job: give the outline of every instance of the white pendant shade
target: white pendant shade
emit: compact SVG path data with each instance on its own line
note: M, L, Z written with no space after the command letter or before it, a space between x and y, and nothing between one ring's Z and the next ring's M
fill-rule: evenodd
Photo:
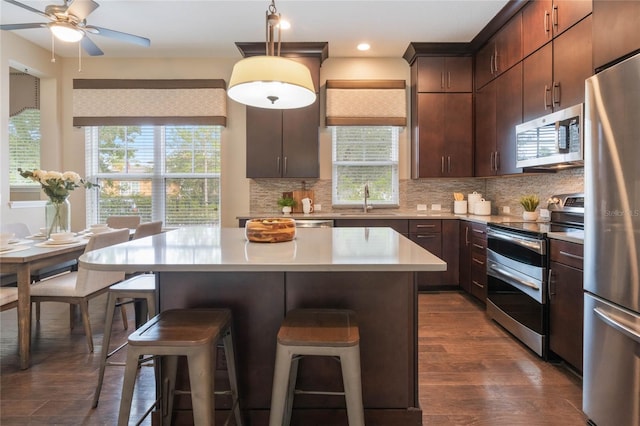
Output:
M83 31L66 22L58 22L56 23L49 24L49 28L52 33L60 40L66 42L77 42L81 40L84 35Z
M316 95L314 86L309 69L305 65L287 58L276 56L255 56L243 59L235 64L231 76L227 93L229 97L240 103L251 106L270 109L291 109L305 107L315 102Z

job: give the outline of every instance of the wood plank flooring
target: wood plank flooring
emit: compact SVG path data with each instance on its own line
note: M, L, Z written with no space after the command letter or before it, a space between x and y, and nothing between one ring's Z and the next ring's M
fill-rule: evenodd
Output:
M561 367L544 362L514 340L504 331L486 318L482 308L465 295L457 293L437 293L419 295L419 389L424 425L538 425L561 426L584 425L586 421L581 411L581 381ZM94 332L95 354L88 354L82 327L79 322L71 333L68 327L68 305L43 302L41 322L33 328L32 368L22 371L18 369L16 310L0 313L0 425L44 424L73 425L115 425L117 418L123 370L117 367L108 367L98 409L92 409L91 404L96 383L103 330L105 298L99 297L90 302L91 319ZM152 368L142 368L136 392L133 414L140 415L153 398L154 384ZM118 314L113 323L112 348L127 338ZM129 312L131 331L133 312Z

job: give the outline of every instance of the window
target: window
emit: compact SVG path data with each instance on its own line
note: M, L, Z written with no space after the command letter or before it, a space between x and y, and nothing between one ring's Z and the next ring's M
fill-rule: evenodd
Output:
M181 226L219 223L220 159L221 126L97 126L86 128L87 177L100 185L100 190L88 192L87 223L104 222L109 215L141 215L142 221L161 220L168 226Z
M39 189L41 185L34 181L28 180L19 175L17 169L31 170L40 168L40 109L26 109L18 114L9 118L9 153L10 185L21 187L33 186Z
M364 198L364 185L368 183L371 205L398 206L398 142L399 128L392 126L337 126L332 128L333 187L332 192L333 206L361 206Z

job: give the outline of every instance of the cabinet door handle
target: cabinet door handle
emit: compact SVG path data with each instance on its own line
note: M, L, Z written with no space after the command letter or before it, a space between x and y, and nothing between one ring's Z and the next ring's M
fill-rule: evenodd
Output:
M420 229L431 228L435 228L435 225L431 224L420 224L416 225L416 228Z
M477 263L475 264L484 265L485 263L486 262L476 259L476 258L472 258L473 262Z
M418 234L417 233L416 238L421 239L427 238L430 239L435 238L439 235L437 234Z
M551 299L551 296L555 295L555 292L552 291L551 282L552 284L552 269L549 269L548 276L547 288L549 296L549 299Z
M500 168L500 154L499 152L495 152L495 160L496 170L497 172Z
M451 172L451 157L449 156L447 158L448 165L447 167L449 175Z
M484 285L479 283L478 281L472 280L472 283L477 286L481 288L484 288Z
M287 168L288 163L286 155L284 158L284 165L283 176L286 176L287 175L287 171L288 167Z
M451 88L451 73L449 70L447 73L447 87L448 89Z
M276 163L277 173L280 174L281 172L281 159L279 155L277 158L277 165Z
M441 71L441 89L444 89L445 87L445 80L444 71Z
M559 254L570 258L579 260L583 261L584 259L584 257L579 255L577 255L563 251L560 251Z
M441 174L444 174L445 172L445 158L443 155L441 158Z
M500 72L499 61L500 55L498 54L497 43L494 48L494 64L495 72L496 76Z
M550 100L551 90L549 86L545 84L544 89L543 101L544 103L544 109L546 110L552 107L551 103L547 101Z
M494 152L491 152L490 161L490 170L493 171L495 170L494 165Z
M465 246L468 246L469 244L470 243L468 233L469 235L469 226L466 226L465 229Z
M493 75L494 75L494 55L492 54L490 58L490 74Z
M473 246L479 249L483 250L486 248L482 245L481 245L474 243Z
M549 23L550 13L546 10L545 9L544 17L544 21L543 26L544 24L544 29L545 33L549 33L550 31Z
M484 235L485 233L485 231L484 230L474 229L473 228L473 232L479 234Z
M554 82L553 85L553 97L552 101L554 106L559 106L560 104L561 91L560 84L559 82Z
M553 25L557 30L558 24L558 5L553 5L552 12L553 10Z

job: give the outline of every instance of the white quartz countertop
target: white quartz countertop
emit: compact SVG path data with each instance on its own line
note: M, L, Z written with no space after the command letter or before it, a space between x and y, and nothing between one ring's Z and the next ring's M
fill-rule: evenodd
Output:
M578 229L574 229L576 230L572 230L564 232L553 232L553 231L546 233L549 238L571 242L579 244L584 244L584 230Z
M198 227L184 228L128 242L83 254L79 259L80 265L93 270L122 270L126 272L151 271L202 271L215 272L246 271L296 271L301 272L356 271L446 271L446 263L437 257L390 228L298 228L294 241L279 243L255 243L246 241L243 228Z

